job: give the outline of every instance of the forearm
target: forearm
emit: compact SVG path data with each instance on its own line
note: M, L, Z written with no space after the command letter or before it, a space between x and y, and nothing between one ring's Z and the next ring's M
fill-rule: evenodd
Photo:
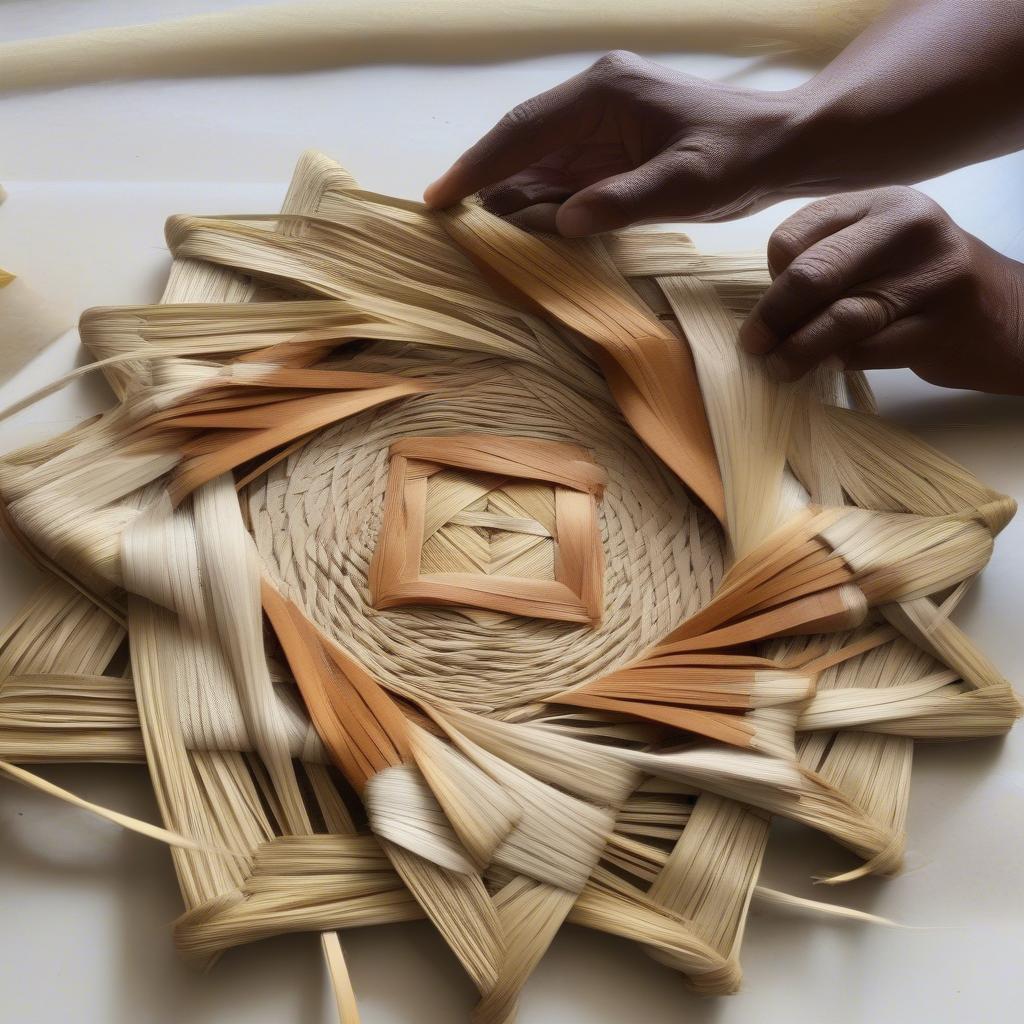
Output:
M884 184L905 184L1024 146L1024 0L899 0L814 79L792 91L770 92L705 81L619 51L608 55L578 75L516 106L426 191L425 200L441 208L480 190L487 208L535 229L575 236L602 232L645 220L719 220L745 215L788 196L826 195Z
M792 123L781 142L777 168L781 191L796 194L822 194L880 184L909 183L1024 147L1024 0L897 0L893 7L808 83L785 95L792 103Z

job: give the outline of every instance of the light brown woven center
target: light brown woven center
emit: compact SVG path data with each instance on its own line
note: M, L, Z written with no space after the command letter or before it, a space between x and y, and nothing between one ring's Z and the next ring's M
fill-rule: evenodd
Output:
M514 716L516 710L564 688L584 682L636 657L708 600L723 570L718 527L623 421L607 393L577 391L541 369L516 361L456 352L425 352L381 345L349 362L349 368L408 374L433 383L437 391L362 414L326 430L247 489L252 529L265 563L291 598L394 692L452 700L466 708ZM534 437L584 446L609 476L599 513L605 558L604 614L598 627L515 617L482 616L474 620L452 608L404 607L378 611L371 606L367 570L376 544L388 472L388 448L400 437L470 432ZM523 533L449 521L451 529L480 530L478 559L489 564L521 539ZM505 488L471 512L528 519ZM545 572L543 554L526 545L518 556L520 571ZM581 366L581 379L594 379L581 356ZM444 559L439 545L429 557ZM564 368L567 352L557 354Z
M429 479L423 545L421 551L421 570L425 573L474 573L546 580L554 579L554 487L540 482L509 481L494 487L485 474L446 470ZM438 526L432 517L439 508L444 510L452 499L459 508ZM462 504L465 497L482 489L483 495Z

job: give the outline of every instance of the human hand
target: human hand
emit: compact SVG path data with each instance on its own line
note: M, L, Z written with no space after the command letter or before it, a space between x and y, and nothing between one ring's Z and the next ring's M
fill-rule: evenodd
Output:
M627 52L613 52L562 84L515 107L424 193L427 204L442 209L479 190L486 208L529 228L577 237L652 219L718 220L747 214L782 197L785 185L782 152L798 119L791 94L734 88L682 74Z
M767 356L772 372L782 380L797 380L823 360L834 359L849 369L909 367L922 378L937 385L1006 394L1024 394L1024 265L1001 255L958 227L935 202L912 188L892 187L827 198L804 207L778 227L769 241L768 260L774 280L741 329L740 341L746 351Z

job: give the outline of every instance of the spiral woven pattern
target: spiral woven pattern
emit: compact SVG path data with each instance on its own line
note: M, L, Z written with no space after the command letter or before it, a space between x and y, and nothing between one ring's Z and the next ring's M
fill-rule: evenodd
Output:
M0 460L0 524L56 574L0 637L0 772L82 806L81 798L7 762L146 758L166 831L93 806L98 813L170 843L186 911L175 929L181 951L207 967L228 947L293 930L321 934L340 1008L355 1002L335 930L428 917L479 990L478 1024L510 1024L520 991L564 920L633 940L708 995L736 990L739 948L773 817L819 829L863 861L831 882L897 870L902 859L914 740L1004 735L1021 712L1010 685L948 617L1015 505L924 444L847 404L843 379L826 367L811 388L783 389L736 345L737 324L769 281L762 255L702 256L684 236L643 230L572 244L525 235L472 205L441 213L357 189L350 176L320 154L306 154L278 219L173 217L168 237L176 262L164 305L92 310L81 329L95 355L122 357L117 406L63 435ZM730 577L722 582L722 534L679 481L686 480L729 525ZM515 302L487 284L492 273L513 290ZM273 297L244 273L285 289ZM129 640L131 679L117 650ZM870 406L864 381L851 390Z
M522 362L463 353L430 353L404 348L382 358L380 346L346 365L355 368L414 376L435 386L435 392L355 417L324 431L248 488L248 502L252 531L265 562L292 599L395 693L452 700L467 709L507 715L552 693L603 674L637 656L708 600L723 571L719 528L627 427L607 394L594 393L591 370L582 357L566 348L558 359L578 359L586 391ZM583 445L610 478L601 507L601 528L606 562L604 615L599 628L521 618L483 617L477 622L457 610L424 606L377 611L370 605L368 570L379 528L387 476L387 453L392 441L408 436L464 433L468 431L532 437Z

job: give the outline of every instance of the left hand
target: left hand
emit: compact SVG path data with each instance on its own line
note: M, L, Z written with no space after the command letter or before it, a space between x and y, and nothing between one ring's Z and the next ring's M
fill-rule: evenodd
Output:
M767 356L770 370L781 380L797 380L822 361L833 359L849 369L908 367L927 381L938 385L1007 394L1024 394L1024 265L1001 255L958 227L936 203L913 188L893 187L832 197L814 202L789 218L772 234L767 251L773 282L741 329L740 342L747 351Z

